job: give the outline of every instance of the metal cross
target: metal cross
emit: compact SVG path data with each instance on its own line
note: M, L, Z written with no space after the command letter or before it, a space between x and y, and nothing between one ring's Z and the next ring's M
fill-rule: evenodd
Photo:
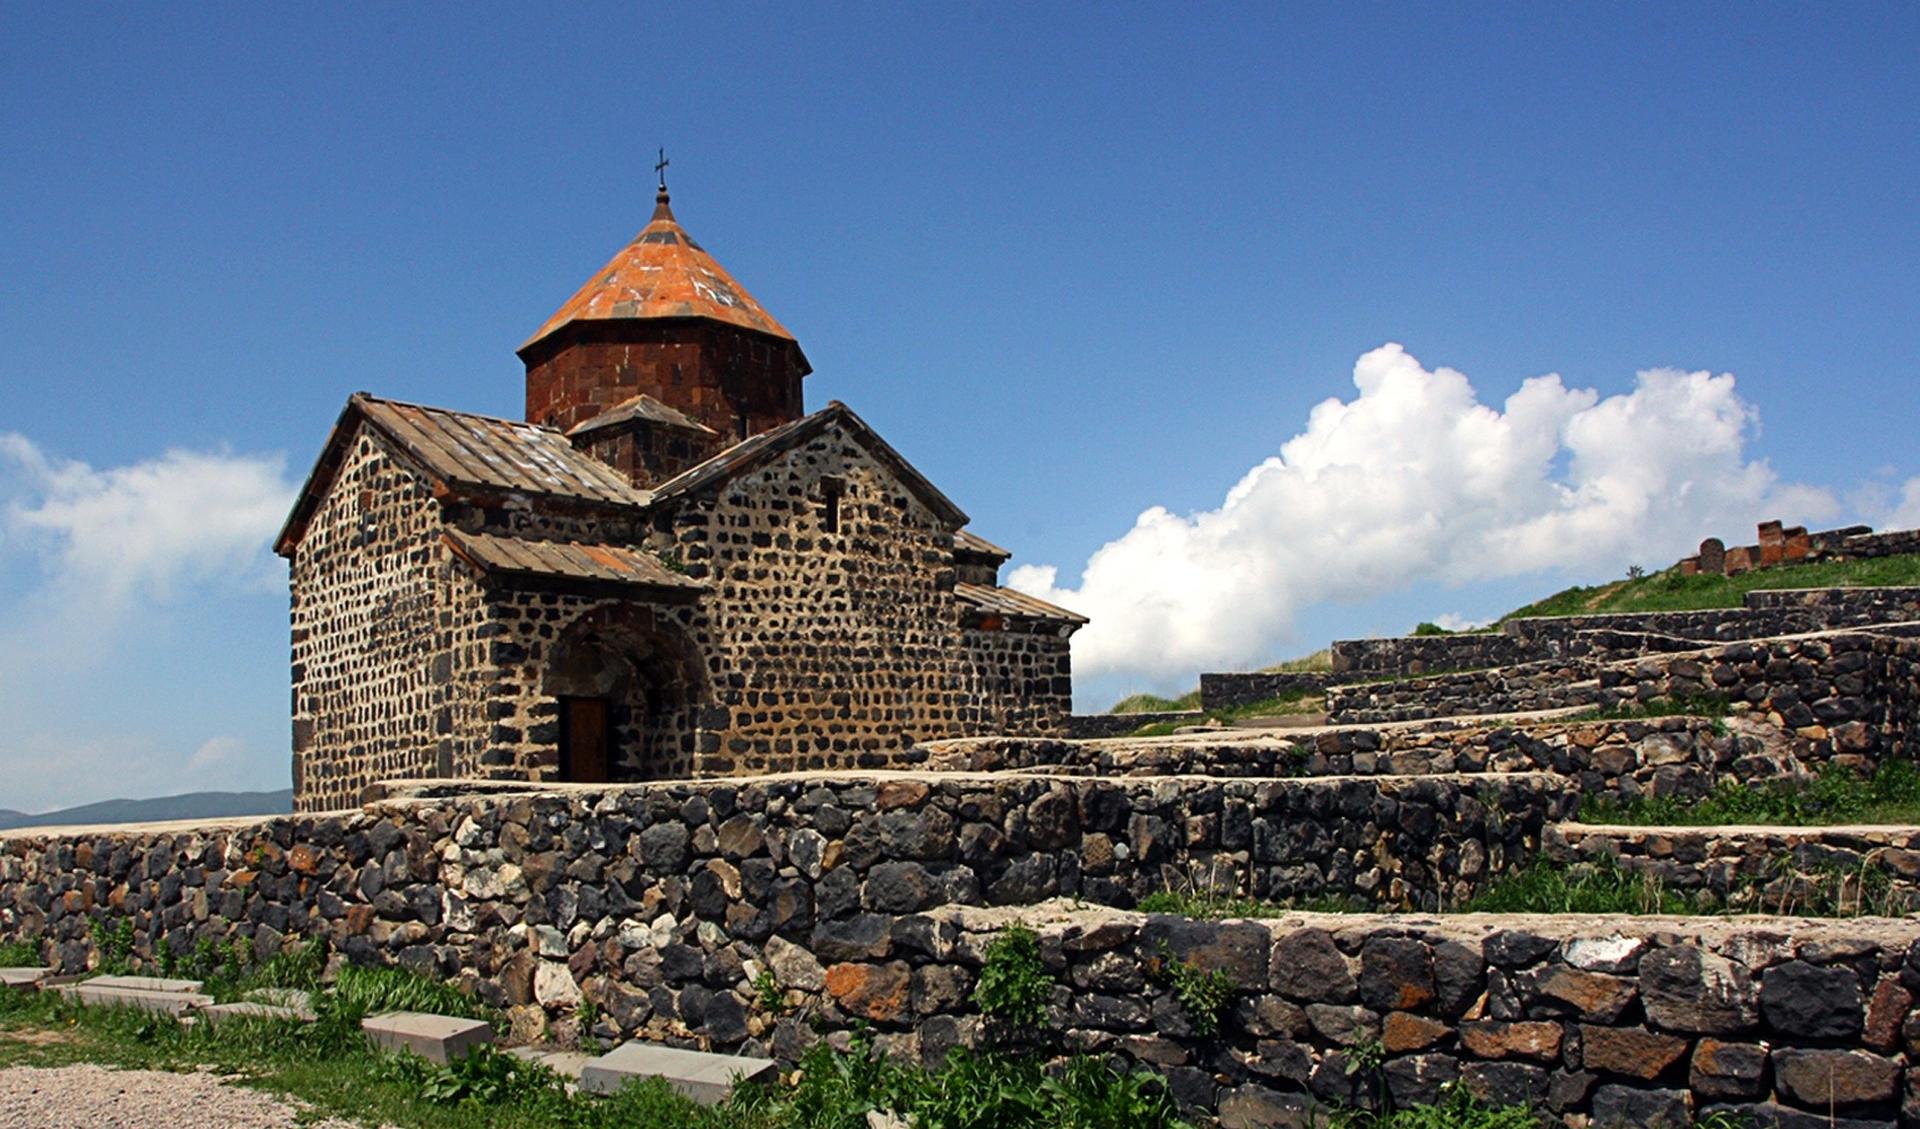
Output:
M659 159L654 167L659 179L659 188L665 190L664 170L670 163L664 154L664 149L659 149Z

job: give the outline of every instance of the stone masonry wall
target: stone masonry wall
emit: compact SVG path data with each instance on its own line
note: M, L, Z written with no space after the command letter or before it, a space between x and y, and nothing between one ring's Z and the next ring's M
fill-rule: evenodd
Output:
M360 789L375 778L434 775L446 702L444 683L435 679L448 668L453 641L443 626L453 614L436 507L429 484L398 461L378 434L362 426L332 488L315 513L291 563L293 783L298 805L308 811L358 804Z
M1412 678L1397 681L1358 684L1330 689L1327 700L1329 720L1336 724L1362 724L1481 714L1532 711L1596 704L1600 699L1599 687L1592 681L1594 664L1589 660L1545 661L1486 670Z
M1335 672L1401 676L1468 670L1578 657L1595 653L1594 632L1616 633L1610 645L1617 650L1636 634L1708 642L1757 638L1920 619L1920 587L1757 590L1746 594L1742 607L1687 611L1633 612L1526 618L1507 621L1498 632L1336 641L1332 646Z
M1071 641L1055 625L1035 625L1026 629L1010 624L999 629L969 628L961 632L961 643L967 666L967 691L982 715L968 726L974 732L1041 734L1053 732L1063 727L1072 707Z
M995 722L1006 703L982 701L978 673L960 638L960 610L952 591L952 538L936 517L854 440L833 429L719 489L718 497L681 502L670 538L661 536L652 547L681 556L689 573L713 586L689 628L694 648L705 657L716 706L729 712L722 744L698 759L698 772L723 774L884 764L917 739L981 731ZM841 482L837 531L824 529L822 480L831 477Z
M1103 776L1214 776L1252 778L1535 772L1553 773L1586 795L1604 795L1623 801L1642 795L1696 796L1710 792L1723 779L1754 781L1802 777L1820 771L1824 762L1799 759L1792 747L1764 724L1693 717L1668 717L1641 720L1525 721L1490 725L1441 721L1430 725L1329 730L1293 739L1278 733L1259 741L1199 738L1081 741L987 738L928 743L925 765L931 769L973 772L1030 772Z
M1477 669L1521 663L1547 657L1527 641L1502 632L1444 635L1336 641L1331 648L1334 671L1339 674L1400 676Z
M1527 1102L1596 1128L1686 1125L1688 1117L1722 1107L1772 1125L1891 1125L1901 1114L1917 1118L1914 993L1920 990L1920 924L1910 920L1636 919L1296 915L1264 921L1200 922L1055 903L990 909L925 904L953 886L928 868L953 839L902 817L926 809L915 781L879 782L864 810L796 784L787 804L869 820L894 847L858 881L825 881L859 867L851 833L819 842L761 821L757 787L617 794L513 796L381 805L361 815L169 834L6 838L0 865L7 935L46 929L69 967L89 959L85 912L109 899L140 924L136 952L205 936L247 935L263 953L308 930L338 936L352 960L397 962L458 977L510 1013L518 1035L575 1032L582 998L599 1008L598 1031L792 1058L862 1022L890 1054L930 1060L986 1037L970 996L989 940L1015 920L1036 926L1054 991L1048 1014L1066 1046L1119 1058L1164 1076L1180 1101L1234 1129L1313 1125L1322 1105L1432 1102L1452 1083L1491 1103ZM1169 986L1168 960L1224 973L1234 985L1215 1034L1204 1034ZM763 1006L752 983L764 968L783 992L777 1011Z
M1250 673L1203 673L1200 677L1200 699L1203 710L1218 710L1239 708L1264 702L1287 695L1322 692L1327 686L1350 679L1324 672L1254 672Z

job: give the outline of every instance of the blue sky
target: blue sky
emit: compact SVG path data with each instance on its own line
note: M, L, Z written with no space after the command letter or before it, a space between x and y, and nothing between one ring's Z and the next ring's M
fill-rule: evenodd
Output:
M1920 9L1862 6L727 6L574 6L538 13L493 6L5 6L0 25L0 488L0 808L286 781L284 581L256 547L351 390L514 415L522 371L511 350L646 220L655 146L668 148L677 216L807 347L809 404L851 403L1028 566L1021 581L1116 624L1079 655L1086 706L1134 688L1180 689L1200 666L1258 661L1442 615L1485 619L1545 590L1667 562L1704 535L1739 536L1758 519L1920 521L1912 434L1920 166ZM1507 398L1549 372L1562 381L1517 413ZM1157 614L1137 610L1156 583L1184 594ZM1112 542L1101 577L1080 574Z

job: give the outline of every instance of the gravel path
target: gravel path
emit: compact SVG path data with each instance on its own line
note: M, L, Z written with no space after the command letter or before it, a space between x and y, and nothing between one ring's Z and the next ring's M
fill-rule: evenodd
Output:
M21 1066L0 1070L0 1129L172 1129L292 1129L301 1125L298 1106L260 1092L225 1083L218 1075L108 1069L93 1064L51 1068ZM306 1123L303 1129L354 1129L350 1122L330 1120Z

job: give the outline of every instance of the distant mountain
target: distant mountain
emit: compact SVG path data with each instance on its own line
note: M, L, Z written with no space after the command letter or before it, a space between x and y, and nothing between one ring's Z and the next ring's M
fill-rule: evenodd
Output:
M0 830L23 827L62 825L142 822L203 818L217 818L290 813L292 806L291 788L261 792L200 792L146 799L117 799L35 814L0 809Z

